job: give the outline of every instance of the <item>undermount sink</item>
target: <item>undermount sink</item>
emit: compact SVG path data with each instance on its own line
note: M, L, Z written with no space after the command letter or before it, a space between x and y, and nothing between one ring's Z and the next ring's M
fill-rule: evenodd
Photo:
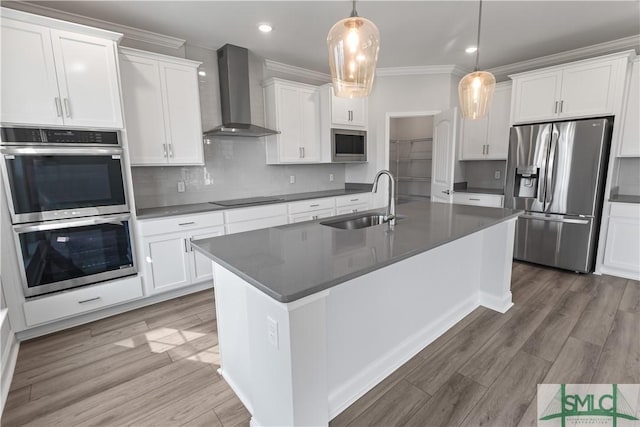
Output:
M348 230L359 229L382 224L388 222L388 221L384 215L374 214L367 214L365 215L361 215L344 219L326 221L319 223L322 225L329 226L335 228Z

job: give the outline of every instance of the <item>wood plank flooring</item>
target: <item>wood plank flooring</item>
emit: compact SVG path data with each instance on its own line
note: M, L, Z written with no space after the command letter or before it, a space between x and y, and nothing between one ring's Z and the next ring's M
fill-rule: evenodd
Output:
M536 426L536 383L640 383L640 341L636 338L640 325L640 282L605 276L586 276L514 262L512 284L514 307L504 315L479 307L330 422L330 426ZM216 372L219 362L213 292L205 291L140 309L22 343L10 392L0 424L4 426L67 426L90 425L113 426L249 426L250 415L228 385Z

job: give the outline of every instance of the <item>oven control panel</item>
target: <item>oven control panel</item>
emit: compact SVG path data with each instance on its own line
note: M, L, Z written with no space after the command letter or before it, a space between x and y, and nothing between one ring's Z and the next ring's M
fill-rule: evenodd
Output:
M40 144L91 145L119 145L118 132L112 131L103 131L81 130L29 128L20 128L2 127L0 130L0 140L2 144L17 145Z

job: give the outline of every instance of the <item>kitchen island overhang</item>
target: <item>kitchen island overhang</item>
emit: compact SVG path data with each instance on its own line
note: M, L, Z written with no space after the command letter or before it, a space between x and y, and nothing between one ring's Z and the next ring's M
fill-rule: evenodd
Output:
M503 313L511 306L510 278L515 224L519 211L447 204L417 202L400 206L400 213L407 216L391 230L386 224L359 230L337 230L314 221L197 241L192 246L213 260L221 372L251 413L253 425L327 425L330 420L456 323L480 305Z

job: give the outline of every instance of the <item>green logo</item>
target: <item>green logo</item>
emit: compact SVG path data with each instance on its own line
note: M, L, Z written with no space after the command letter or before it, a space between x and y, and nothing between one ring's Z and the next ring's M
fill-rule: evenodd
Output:
M617 384L605 385L591 385L587 384L577 385L571 385L572 392L567 392L567 384L560 384L557 389L558 385L539 385L538 391L539 409L538 415L540 421L559 420L561 427L565 427L568 419L575 425L582 425L600 423L604 421L601 417L609 418L613 427L617 427L619 420L637 421L637 408L632 408ZM540 400L546 392L547 397L554 389L557 390L547 405L545 409L541 412ZM635 396L632 402L638 402L637 394L640 390L640 386L634 385ZM595 421L596 416L602 421ZM548 387L554 387L550 391Z

